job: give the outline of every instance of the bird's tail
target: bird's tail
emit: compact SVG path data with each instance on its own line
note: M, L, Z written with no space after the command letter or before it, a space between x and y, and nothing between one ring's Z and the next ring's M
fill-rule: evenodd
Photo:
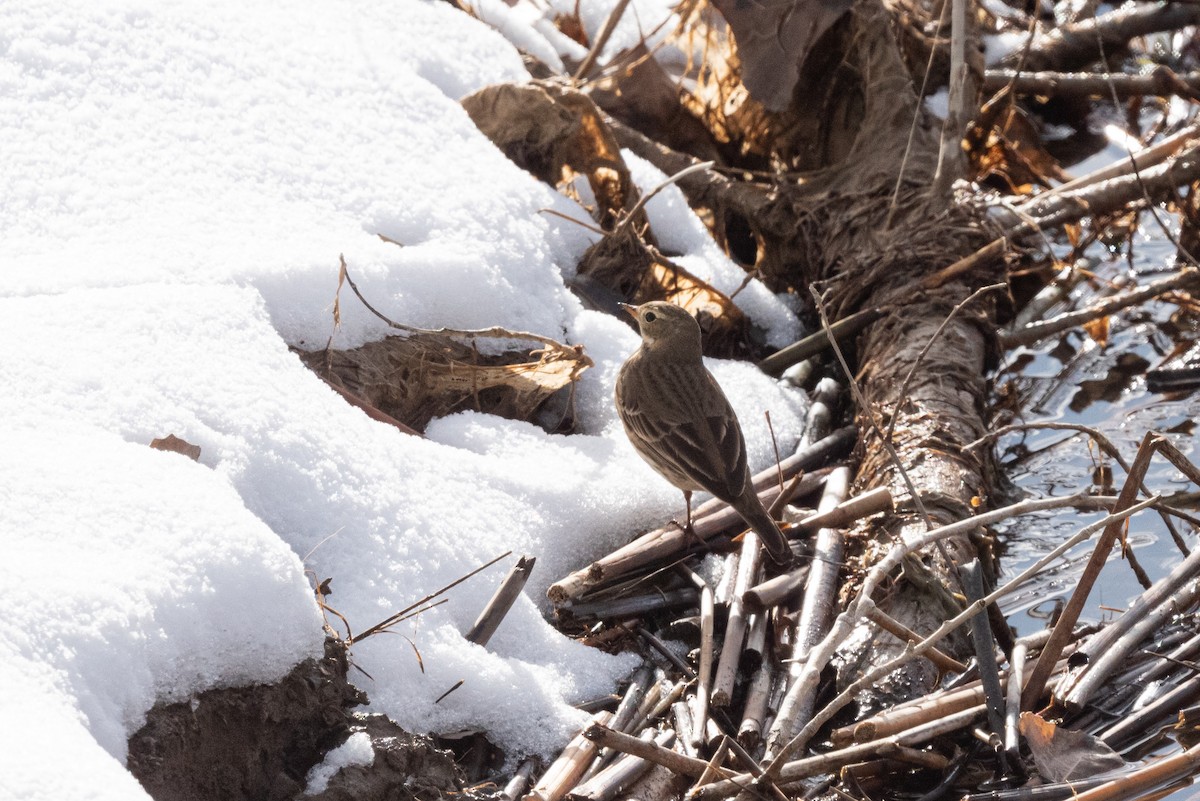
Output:
M754 491L752 486L748 486L747 490L734 507L759 537L772 560L779 564L787 564L794 558L787 540L777 524L768 513Z

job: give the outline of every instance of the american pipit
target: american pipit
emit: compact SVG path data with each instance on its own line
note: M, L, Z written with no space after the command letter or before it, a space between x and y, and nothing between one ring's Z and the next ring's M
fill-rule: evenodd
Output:
M637 319L643 345L623 364L616 382L615 405L635 450L657 471L684 494L690 528L692 492L703 489L729 504L760 537L771 558L782 564L792 559L787 541L758 498L751 481L743 435L735 413L717 382L702 363L700 326L685 309L666 302L652 302L637 306L623 305Z

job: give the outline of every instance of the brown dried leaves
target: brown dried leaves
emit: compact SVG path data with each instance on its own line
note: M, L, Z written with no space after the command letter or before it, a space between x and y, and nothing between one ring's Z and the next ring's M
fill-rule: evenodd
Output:
M529 420L551 396L570 385L593 363L580 346L567 346L547 337L497 327L475 330L421 329L390 320L368 303L350 276L345 259L341 257L337 293L334 304L335 327L340 319L340 292L346 284L370 312L403 334L348 350L326 350L299 354L302 361L328 382L341 396L376 420L391 424L408 433L416 433L436 417L469 408L514 419Z
M475 332L444 330L417 330L405 336L393 336L349 350L301 353L301 359L342 393L350 395L382 413L420 431L431 419L464 409L474 409L514 419L529 420L550 396L569 385L593 362L580 348L528 338L525 334L498 329ZM503 351L487 356L476 346L482 341L490 344L484 349L490 353L501 343Z
M596 200L591 214L606 234L583 255L572 288L594 307L615 309L615 301L643 302L666 299L698 315L705 330L707 352L730 357L744 350L747 320L727 296L669 259L658 250L647 219L637 205L637 193L614 137L593 101L581 92L550 83L531 85L491 85L467 97L461 102L478 127L518 165L567 194L571 194L570 184L579 176L586 178Z
M596 220L605 230L616 224L636 203L636 192L618 145L593 102L584 95L552 84L497 84L482 89L464 98L461 103L478 128L515 163L541 180L560 189L568 185L578 176L585 177L596 199Z

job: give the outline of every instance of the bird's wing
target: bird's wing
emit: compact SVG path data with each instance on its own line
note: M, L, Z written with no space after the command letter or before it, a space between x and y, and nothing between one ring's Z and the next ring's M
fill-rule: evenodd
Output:
M709 432L715 447L711 452L717 453L722 471L717 474L721 476L722 492L709 489L713 494L726 500L740 496L744 490L748 477L747 457L744 439L737 416L716 380L705 369L705 376L714 391L703 395L708 399L698 419L706 421L703 425Z
M728 502L742 494L747 473L744 441L735 415L720 387L705 369L699 373L672 365L656 365L652 375L640 370L622 375L622 382L654 381L649 392L642 386L627 386L618 408L632 442L647 460L676 486L701 488Z

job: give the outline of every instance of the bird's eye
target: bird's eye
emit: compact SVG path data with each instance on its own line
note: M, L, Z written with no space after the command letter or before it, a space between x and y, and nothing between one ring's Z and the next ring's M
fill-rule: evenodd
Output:
M647 322L652 322L656 319L657 315L653 312L646 312L644 315L644 320Z

